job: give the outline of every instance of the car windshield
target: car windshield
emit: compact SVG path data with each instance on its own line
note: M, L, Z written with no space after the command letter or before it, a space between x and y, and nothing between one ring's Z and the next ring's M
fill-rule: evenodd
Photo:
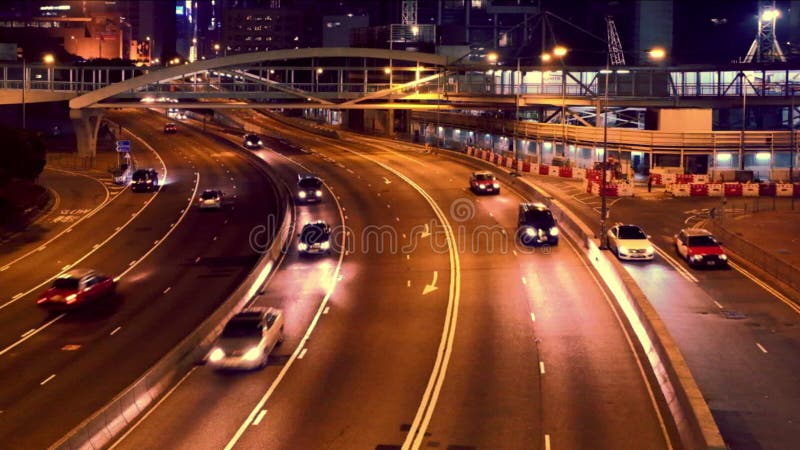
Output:
M218 197L218 195L216 191L204 191L200 197L204 200L214 199Z
M321 186L321 182L319 179L310 177L308 178L304 178L300 180L298 184L301 188L310 189L317 189Z
M232 319L225 327L222 333L222 338L260 337L261 333L260 324L259 320L249 319Z
M53 288L57 289L68 290L77 290L79 286L79 279L75 278L56 278L53 283Z
M529 225L537 226L542 228L554 226L555 223L550 210L544 209L533 209L525 212L525 223Z
M700 236L690 236L688 240L688 245L692 247L713 247L719 245L717 241L711 236L705 235Z
M245 137L248 141L252 141L254 142L258 140L258 136L250 134L251 135L246 135L246 137Z
M639 227L633 226L620 226L619 229L618 235L620 239L647 239L646 234Z
M323 225L314 224L312 225L308 225L303 228L300 239L302 243L311 244L326 242L328 239L328 233L326 229Z
M492 181L495 179L494 175L490 174L476 174L476 180L481 181Z
M150 178L149 173L148 171L144 170L137 170L132 176L133 181L134 180L146 180Z

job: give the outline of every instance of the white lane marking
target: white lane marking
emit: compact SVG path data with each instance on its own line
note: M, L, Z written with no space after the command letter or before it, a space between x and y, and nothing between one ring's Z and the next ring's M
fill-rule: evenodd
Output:
M110 332L110 336L112 336L114 335L121 330L122 326L117 326L115 329Z
M36 330L36 328L31 328L31 329L22 334L21 337L24 338L28 335L35 332Z
M525 285L527 285L527 282L526 277L522 277L522 283Z
M154 240L153 245L157 245L160 240L159 239L155 239L157 240Z
M410 287L411 285L411 280L407 280L407 287Z
M25 294L21 292L19 293L18 293L12 297L12 301L20 298Z
M254 421L253 420L252 426L258 426L261 422L267 411L266 409L263 409L258 415Z
M391 204L389 203L386 204L387 208L391 208Z
M794 311L800 314L800 305L796 304L790 299L785 296L775 289L773 288L739 265L729 261L729 265L736 270L764 289L765 290Z
M544 435L545 443L545 450L551 450L550 437L549 433Z
M0 356L8 352L20 344L41 331L65 316L64 312L40 327L33 332L28 334L24 337L0 351Z
M303 348L299 355L298 355L297 359L303 359L307 351L307 348Z
M218 240L218 237L216 236L214 236L212 240L214 241Z
M328 306L326 306L322 313L323 315L327 315L329 312L330 307Z
M55 374L51 374L51 375L41 382L40 381L40 386L42 386L49 382L50 381L57 376Z
M98 182L106 190L106 198L96 207L71 224L71 227L57 234L45 242L42 247L44 247L53 242L61 236L70 232L76 225L92 216L107 205L117 197L111 197L108 188L96 178L84 174L57 169L49 168L45 168L48 170L66 173L73 176L80 176ZM26 253L7 263L0 271L6 270L12 265L29 256L40 249L35 249Z
M756 343L756 346L765 354L769 352L759 343Z
M539 364L540 372L541 374L545 374L545 367L544 362L540 361Z
M64 266L63 266L61 270L64 271L71 267L71 266L72 265L68 264Z
M119 226L115 228L115 231L119 231L122 227Z
M714 300L713 303L720 309L724 309L723 305L718 302L719 301Z
M406 259L409 260L410 260L410 255L408 254L406 254Z
M518 255L516 251L517 250L512 250L512 251L515 257L516 256Z
M46 245L43 245L39 247L38 246L37 251L39 251L40 252L45 250L46 249Z
M170 223L169 227L171 228L174 227L175 223Z
M396 221L399 222L400 222L400 218L398 217L396 217Z
M679 262L658 246L654 246L658 254L667 261L669 265L670 265L678 271L680 275L689 281L697 284L699 280L691 273Z
M492 212L490 212L487 214L491 217L495 217L494 216Z
M0 267L0 272L5 271L9 269L9 267L7 264L5 267L4 265L1 269Z
M194 261L195 264L199 262L201 259L201 257L197 257Z
M530 314L532 322L535 322L536 320L535 313L531 312L531 314Z
M136 265L137 260L131 260L133 261L129 262L129 267L134 265L135 263Z
M384 183L387 184L391 184L391 182L387 177L383 177Z
M94 244L92 248L93 250L99 248L100 246L100 244Z
M148 409L136 422L133 426L132 426L117 440L109 447L109 450L113 449L127 438L127 436L133 432L136 428L148 418L150 414L157 410L160 405L169 398L172 393L181 386L184 381L197 369L197 366L193 366L153 407Z
M424 288L423 289L422 295L427 295L427 294L432 292L438 290L438 287L436 286L438 279L438 271L434 271L433 274L433 279L431 283L430 284L426 284Z
M171 287L168 287L161 293L164 294L168 293L171 289Z

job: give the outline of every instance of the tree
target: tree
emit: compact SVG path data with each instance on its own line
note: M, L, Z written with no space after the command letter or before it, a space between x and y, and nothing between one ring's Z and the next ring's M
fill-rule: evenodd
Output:
M13 179L20 179L30 181L34 181L42 171L46 163L44 142L36 134L8 127L0 126L0 163L0 185L4 184Z

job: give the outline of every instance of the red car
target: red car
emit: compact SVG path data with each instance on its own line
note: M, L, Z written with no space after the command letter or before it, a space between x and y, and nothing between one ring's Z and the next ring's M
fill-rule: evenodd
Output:
M174 123L172 123L171 122L164 125L164 130L163 128L164 133L176 133L177 131L177 125Z
M117 282L112 278L98 273L89 269L75 269L58 276L53 282L50 288L45 291L37 301L37 305L47 309L60 311L74 309L91 302L113 295Z
M675 244L676 252L687 261L690 266L700 266L727 267L728 263L728 258L720 242L718 242L710 232L704 229L694 228L687 228L681 230L675 237Z
M477 172L473 172L470 178L470 189L477 194L494 194L496 195L500 193L500 184L493 173L486 171L479 171Z

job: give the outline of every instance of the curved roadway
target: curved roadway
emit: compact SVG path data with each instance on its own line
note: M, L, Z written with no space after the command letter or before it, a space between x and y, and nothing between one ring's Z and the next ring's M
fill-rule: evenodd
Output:
M0 376L4 381L0 389L0 440L4 449L46 448L126 387L201 322L244 277L258 256L251 248L248 237L251 229L266 222L269 214L277 214L276 192L252 162L226 147L183 128L177 135L167 136L160 132L165 120L149 113L113 113L113 118L135 134L133 141L140 167L153 166L167 179L158 193L133 193L126 189L86 219L72 225L68 232L43 246L40 242L27 246L35 252L17 250L14 263L0 273L0 298L5 299L0 308ZM35 300L52 277L68 267L90 267L121 278L116 297L81 311L49 315L35 306ZM192 206L198 190L216 186L228 192L233 200L224 211L205 213ZM158 156L147 150L141 138L158 151Z
M670 448L654 396L615 309L581 257L566 239L550 251L525 252L513 244L519 195L506 189L501 196L477 198L466 189L470 168L420 152L397 152L382 141L353 137L339 141L307 135L261 118L258 123L302 145L302 151L269 140L275 149L256 152L284 174L287 184L294 185L295 172L309 169L320 174L339 201L297 207L299 220L321 217L350 231L345 252L314 259L299 258L291 251L260 301L286 310L287 339L264 371L244 374L217 373L206 367L197 368L115 448L423 448L581 448L652 449ZM374 247L374 234L397 239L397 249Z

